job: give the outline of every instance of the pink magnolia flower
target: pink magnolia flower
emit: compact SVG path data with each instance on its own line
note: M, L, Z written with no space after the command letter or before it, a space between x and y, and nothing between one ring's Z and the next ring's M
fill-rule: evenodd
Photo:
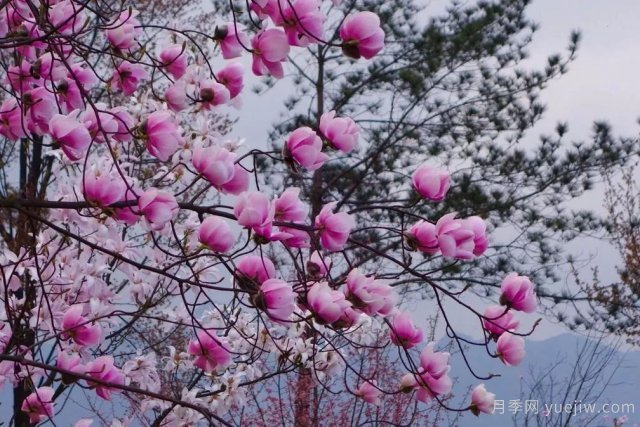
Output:
M301 166L312 171L321 167L328 158L326 154L322 152L322 139L310 128L305 126L294 130L290 135L285 144L283 152L285 159L289 164L294 161Z
M278 279L266 279L260 286L260 290L256 297L256 306L266 311L270 319L278 323L285 323L289 318L295 309L295 304L296 294L290 284Z
M311 245L309 232L305 230L297 228L292 227L279 226L280 232L289 236L283 238L282 241L286 246L294 248L309 248Z
M15 141L26 136L26 124L23 119L20 107L19 107L15 98L9 98L4 101L0 107L0 134L11 141Z
M290 49L286 34L280 29L270 28L272 29L262 30L255 35L251 42L252 52L253 57L252 70L255 75L260 76L270 74L276 78L280 78L284 77L282 62L286 60Z
M440 251L437 234L436 227L434 224L421 220L412 226L406 233L406 240L409 247L413 250L417 250L429 254L435 254Z
M102 330L98 324L94 324L83 315L83 304L77 304L70 307L65 313L62 320L63 337L66 339L71 339L77 344L81 346L92 346L96 345L100 342Z
M116 220L121 221L129 225L135 224L140 218L137 208L133 207L128 207L118 208L114 209L113 216ZM136 206L138 199L134 193L129 189L125 190L125 195L122 201L135 202Z
M112 77L111 82L112 87L123 92L124 95L129 96L135 92L143 80L149 79L149 74L141 64L133 63L124 60L116 69Z
M328 282L316 282L307 293L307 303L310 309L315 314L317 322L328 324L334 323L342 317L346 309L351 307L351 303L345 299L344 294L341 292L330 288Z
M235 173L235 163L236 155L223 147L215 146L204 148L197 147L193 152L192 163L197 172L203 176L216 188L220 189L222 185L230 181L233 177Z
M228 365L231 360L231 354L221 340L216 335L215 331L211 330L201 330L197 332L197 339L190 341L188 347L188 353L195 356L194 365L206 372L213 372Z
M226 86L212 80L206 80L199 82L199 101L202 108L206 110L211 110L213 107L225 104L230 100L230 93Z
M246 255L240 259L236 266L235 273L236 281L241 288L246 288L250 289L254 287L257 282L258 286L267 280L275 277L276 273L274 264L270 259L256 255Z
M80 88L74 79L67 77L55 84L55 93L58 100L61 104L63 112L70 112L83 106L83 101Z
M42 86L31 90L24 95L23 100L23 108L26 108L27 114L27 126L30 131L38 135L43 135L50 131L49 127L49 123L58 111L58 105L52 92L48 89Z
M496 348L496 353L502 362L507 366L515 366L521 363L525 356L524 339L511 333L508 332L501 334L497 341Z
M231 59L239 57L242 55L244 49L249 46L249 40L246 34L240 30L236 31L237 23L231 22L225 25L216 27L214 34L214 39L219 42L222 53L223 59Z
M96 104L96 108L90 108L81 113L79 117L80 120L88 130L93 140L97 142L104 142L111 135L118 133L118 123L116 117L111 112L98 110L98 108L104 107L104 105Z
M465 219L464 222L466 228L471 230L474 234L474 248L473 253L475 256L479 256L483 254L487 248L489 243L488 238L486 234L486 225L483 219L477 216L473 216Z
M278 0L280 4L274 8L271 16L275 24L283 26L288 39L288 43L293 46L307 47L310 44L317 43L323 36L323 31L324 15L320 10L320 2L317 0L296 0L293 2L286 0Z
M380 405L381 401L380 397L382 393L380 389L377 388L377 384L375 380L369 381L364 381L359 387L356 392L356 395L362 398L365 402L370 403L376 405Z
M244 68L242 64L237 62L228 65L219 71L216 75L217 80L226 87L229 92L231 100L236 97L241 93L244 86L243 80L244 74Z
M76 353L69 353L65 351L60 351L57 358L56 363L56 367L63 370L79 374L85 374L86 368L82 363L81 357ZM79 379L77 377L71 374L65 373L61 373L63 384L71 384L77 381Z
M95 86L99 81L99 80L96 74L91 68L87 67L85 68L82 63L71 64L71 70L66 71L66 67L60 67L67 72L66 75L70 80L77 81L85 90L89 90ZM48 68L51 68L50 64Z
M238 196L234 209L234 215L236 216L238 224L246 228L261 227L271 223L273 216L273 211L269 199L263 193L256 191L247 191Z
M486 308L483 315L484 317L482 321L485 330L496 337L501 335L506 331L513 330L517 328L519 324L519 320L515 319L513 313L503 307L497 305L493 305Z
M128 113L124 107L113 107L110 111L114 118L114 119L118 126L116 131L113 136L114 139L120 142L126 142L131 141L133 137L131 132L134 126L134 120L132 116Z
M175 112L181 111L189 107L189 99L186 92L186 85L184 81L178 80L173 84L169 86L165 92L165 101L169 109Z
M390 340L396 345L404 347L405 349L409 349L422 342L423 336L421 329L417 328L408 314L400 311L399 313L395 314L390 326Z
M520 276L516 273L509 273L504 279L501 285L501 289L502 293L500 297L500 304L514 309L528 313L533 313L537 308L536 294L535 293L533 284L527 276Z
M375 13L367 11L362 11L347 17L344 21L339 32L340 37L343 41L343 51L345 55L357 59L361 57L369 59L378 54L383 47L385 35L380 25L380 19Z
M176 151L182 142L182 138L179 134L177 125L174 121L173 115L167 111L155 111L147 116L147 118L141 126L146 135L146 145L150 154L161 161L167 161Z
M472 392L470 410L473 414L477 416L481 413L491 414L494 410L495 394L487 392L487 391L483 384L480 384L474 388Z
M138 207L140 212L146 219L153 230L160 231L169 222L174 219L178 211L179 207L174 196L168 193L159 190L155 188L150 188L141 195L138 200Z
M433 349L435 343L429 343L425 349L421 352L420 359L419 387L416 398L421 401L427 401L433 397L439 395L449 393L452 387L452 381L448 374L450 367L448 364L449 357L449 353L445 352L435 352Z
M236 163L234 166L234 173L232 179L221 186L220 191L229 194L238 195L248 190L249 186L250 175L240 164Z
M68 0L63 0L51 7L48 12L48 16L50 24L55 27L57 32L61 34L68 35L74 34L79 32L85 24L87 19L82 9L73 2Z
M391 313L397 303L398 297L394 290L387 284L370 276L363 275L357 268L352 270L347 277L344 290L345 296L353 305L353 307L371 316L378 315L386 316Z
M126 50L135 47L136 43L136 38L142 33L141 25L137 18L138 11L129 9L122 12L113 24L106 31L107 38L110 44L121 50Z
M178 44L172 44L161 51L159 58L163 68L177 80L185 74L188 64L188 59L184 47Z
M425 164L423 164L415 170L412 176L412 182L415 189L422 197L434 201L443 201L450 186L450 180L449 173L445 170L435 168Z
M85 199L101 206L106 207L123 199L125 192L127 188L125 183L121 177L103 173L97 170L93 170L84 174L83 182L83 190Z
M295 187L291 187L286 189L274 202L275 210L274 220L279 221L298 222L303 221L308 218L309 207L299 199L300 189Z
M315 227L319 230L320 236L320 242L324 249L334 252L339 251L343 249L349 237L351 230L356 224L352 216L346 213L333 213L332 211L336 204L336 201L325 205L315 220Z
M234 244L236 239L226 221L216 216L209 216L202 223L199 230L199 241L214 251L222 253L229 251Z
M444 257L465 260L472 259L474 256L473 252L475 247L474 242L475 235L473 231L467 228L464 220L454 218L457 214L451 213L440 218L436 224L436 231L438 238L438 245Z
M358 127L352 119L345 117L336 117L336 111L330 111L321 116L319 128L321 133L332 147L345 153L351 152L357 146L359 135L359 131Z
M330 258L324 258L317 252L319 251L314 251L310 256L307 262L307 271L309 275L313 278L318 278L325 277L328 273L331 267L332 262Z
M101 356L88 363L85 368L85 374L93 378L95 381L87 380L88 387L95 388L97 395L103 399L107 400L111 400L111 393L120 391L120 389L116 386L125 385L125 378L121 371L114 364L113 356Z
M3 353L6 349L10 341L13 334L10 324L0 321L0 353Z
M31 423L36 424L42 421L53 417L54 415L53 397L55 392L53 388L49 387L39 387L32 393L27 396L22 403L21 410L27 414Z

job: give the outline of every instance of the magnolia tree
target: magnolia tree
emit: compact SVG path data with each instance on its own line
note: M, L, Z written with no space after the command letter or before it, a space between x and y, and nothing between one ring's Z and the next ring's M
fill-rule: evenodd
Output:
M225 105L239 108L245 72L276 79L283 78L289 53L313 45L352 61L367 62L383 50L385 35L375 12L335 9L340 1L298 0L254 0L238 6L209 27L161 24L126 2L55 0L5 0L0 3L0 52L3 86L0 120L3 170L1 192L0 386L13 390L12 424L21 426L56 420L71 399L92 411L93 420L84 416L75 425L139 423L149 425L234 424L251 401L246 390L274 378L296 372L332 394L351 394L373 409L385 395L406 395L416 407L425 403L451 411L491 412L493 396L479 383L464 407L451 407L446 399L453 389L448 354L424 338L424 332L401 307L395 285L419 281L433 292L449 332L454 333L444 307L453 304L474 316L484 339L467 344L483 346L497 362L517 366L524 357L524 338L532 328L520 328L514 311L535 312L537 302L530 279L513 272L504 278L496 305L476 306L466 299L466 287L452 288L433 281L423 267L431 258L459 264L482 256L489 243L481 217L457 217L455 211L433 219L418 214L415 206L442 202L451 184L449 174L432 162L416 167L390 201L363 203L351 211L331 200L291 187L276 191L261 184L271 172L254 166L267 159L304 177L358 148L359 126L350 118L328 110L311 125L298 127L285 137L282 151L251 150L226 136ZM376 217L374 212L392 210L397 221L356 223L354 215ZM398 243L383 251L370 239L373 230ZM398 376L378 378L392 364ZM305 424L306 411L295 408L298 422ZM491 378L472 371L481 383ZM303 389L309 384L298 380L294 386ZM243 55L251 64L250 71L243 66Z

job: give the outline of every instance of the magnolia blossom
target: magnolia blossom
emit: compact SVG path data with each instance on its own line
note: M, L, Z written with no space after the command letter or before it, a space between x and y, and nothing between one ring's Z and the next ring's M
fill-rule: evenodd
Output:
M138 13L136 10L127 9L120 14L117 19L106 32L107 38L110 44L119 49L126 50L135 47L136 43L136 38L140 35L142 31L140 23L136 17Z
M390 327L390 340L396 345L404 347L405 349L409 349L422 342L423 336L422 330L416 327L408 314L404 312L399 312L394 315Z
M274 218L277 221L300 222L305 220L308 216L309 206L299 199L300 192L300 188L290 187L285 190L279 197L275 199L274 204L275 211Z
M175 78L178 79L184 75L188 65L188 61L184 46L174 44L163 49L159 56L161 62L163 67L170 74Z
M125 192L127 188L125 182L118 176L114 176L95 170L89 172L85 173L83 180L83 191L86 200L97 204L104 207L108 206L123 199Z
M452 213L441 217L436 224L436 231L438 238L438 245L440 250L445 257L465 260L473 258L474 242L475 235L473 231L465 227L463 220L455 218L456 214Z
M290 284L278 279L267 279L260 286L260 290L256 298L256 306L266 311L269 318L278 323L283 323L288 320L295 309L295 304L296 294Z
M519 324L519 320L515 319L513 313L503 307L497 305L493 305L486 308L483 315L483 328L496 337L501 335L506 331L512 330L517 328Z
M11 141L15 141L26 136L25 130L24 130L21 118L22 114L15 98L9 98L3 102L0 107L0 134Z
M276 25L280 25L284 27L287 38L290 45L305 47L310 44L317 43L323 35L323 29L324 15L320 10L320 0L295 0L293 3L288 0L276 0L280 4L272 8L270 15Z
M369 59L378 54L383 47L385 35L380 25L380 19L374 12L362 11L349 16L344 20L339 32L340 37L343 41L342 49L345 55L357 59L361 57Z
M256 255L246 255L240 259L236 266L235 276L240 287L248 288L252 288L252 283L256 283L259 285L267 280L275 277L276 272L273 262L267 258Z
M321 167L328 158L326 154L322 152L322 140L310 127L300 127L292 132L286 142L283 151L283 155L288 162L294 162L307 169L312 171Z
M222 253L229 251L236 241L236 238L232 232L227 222L216 216L210 216L203 221L199 229L199 241L214 251Z
M537 308L537 302L533 284L527 276L520 276L515 273L511 273L505 277L501 285L501 289L502 293L500 297L500 302L501 304L519 311L530 313L534 312Z
M245 48L249 47L249 40L246 34L242 31L237 29L238 24L234 22L231 22L225 25L216 27L214 34L214 38L219 42L223 58L228 59L236 58L240 56Z
M55 392L53 388L49 387L39 387L32 393L27 396L23 401L20 409L27 414L31 423L36 424L42 421L53 417L54 413L53 396Z
M116 387L119 385L124 385L124 376L120 370L114 365L114 361L112 356L101 356L88 363L85 368L85 374L93 378L95 381L87 380L88 386L95 389L98 396L106 400L111 400L111 393L121 391Z
M226 104L230 99L230 93L226 86L213 80L204 80L198 83L199 89L199 96L200 106L205 109L209 110L216 106Z
M231 354L213 330L200 330L197 334L197 338L189 342L188 349L188 353L195 356L194 365L206 372L214 372L219 368L223 368L229 364L231 360Z
M336 111L330 111L322 115L320 121L319 128L322 135L332 147L345 153L349 153L357 146L359 135L359 131L358 127L352 119L345 117L336 117Z
M407 245L413 250L417 250L429 254L435 254L439 252L437 233L435 224L422 220L411 226L406 235Z
M111 80L112 87L123 92L124 95L128 96L134 93L143 80L149 79L149 74L142 65L136 63L132 63L128 61L123 61L117 68Z
M165 99L167 106L170 110L175 112L179 112L188 108L189 106L189 99L186 92L186 84L183 80L179 80L168 87L164 93Z
M256 191L248 191L241 194L236 201L234 208L234 215L236 216L238 224L247 228L264 226L271 222L273 218L273 213L269 199L262 193L257 191Z
M228 65L216 73L216 77L219 82L226 87L232 99L238 96L241 92L244 86L244 66L240 63L236 62Z
M318 282L313 285L307 294L307 302L310 309L316 316L316 320L322 323L330 324L340 319L347 308L351 307L351 303L345 299L344 294L341 292L330 288L328 282Z
M182 138L179 134L177 125L174 121L171 113L167 111L155 111L147 116L147 118L141 127L146 137L146 145L150 154L161 161L167 161L176 151L182 142Z
M326 257L322 257L317 251L314 251L309 258L307 262L307 270L309 275L314 278L318 278L325 277L328 273L331 267L332 262L330 258Z
M470 410L473 414L477 416L481 413L491 414L494 410L495 394L487 392L484 384L480 384L474 388L472 392Z
M63 370L78 374L84 374L87 368L82 364L82 360L79 354L75 353L69 353L65 351L60 351L56 360L56 367ZM71 374L67 373L61 373L63 384L71 384L77 381L77 377Z
M50 131L50 122L58 111L58 104L54 96L49 89L41 86L33 89L26 93L23 97L23 108L27 108L27 128L37 135L43 135Z
M101 337L101 329L99 325L93 323L85 317L83 315L83 304L78 304L70 307L64 314L62 322L63 336L70 338L77 344L81 346L93 346L99 344Z
M86 127L71 116L55 115L50 120L49 124L53 141L59 144L62 150L67 157L72 160L78 160L82 158L91 143L91 137Z
M498 339L496 345L496 353L502 362L507 366L515 366L521 363L525 356L524 341L522 337L513 334L509 332L507 333L503 333Z
M205 148L196 148L193 153L192 162L196 171L206 178L214 187L219 188L233 178L235 171L235 154L222 147L216 146Z
M326 250L334 252L342 250L348 239L352 228L356 225L352 216L344 212L338 213L333 213L333 209L337 203L333 202L324 206L318 215L315 220L315 226L319 231L321 244Z
M385 283L372 277L363 275L358 269L353 269L348 275L344 292L347 299L352 303L354 307L371 316L378 314L384 316L389 315L397 303L398 297L391 287Z
M380 397L382 393L380 389L378 388L375 380L363 382L356 391L356 395L362 398L365 402L370 403L376 405L380 405L381 401Z
M433 397L439 395L449 393L452 387L452 381L448 374L450 367L448 364L450 354L446 352L437 352L433 350L435 343L429 343L425 349L421 352L420 359L420 369L418 385L417 399L421 401L428 401Z
M450 186L450 180L449 173L445 170L434 168L426 164L423 164L415 170L412 176L412 182L415 189L422 197L434 201L443 201Z
M475 256L479 256L483 254L487 248L489 243L488 238L486 234L486 224L483 219L477 216L473 216L465 219L464 222L466 228L471 230L474 234L473 243L474 241L474 248L473 253Z
M286 34L281 29L270 28L257 33L251 41L252 52L253 56L252 70L255 75L260 76L269 74L276 78L284 78L284 72L282 64L286 59L289 53L290 49Z
M174 196L168 193L159 190L154 187L145 191L138 199L138 207L140 212L148 222L152 229L158 231L164 228L165 224L173 220L177 213L179 208Z
M249 186L250 176L249 172L243 168L240 164L236 163L234 166L234 173L232 179L223 184L220 189L223 193L238 195L248 190Z

